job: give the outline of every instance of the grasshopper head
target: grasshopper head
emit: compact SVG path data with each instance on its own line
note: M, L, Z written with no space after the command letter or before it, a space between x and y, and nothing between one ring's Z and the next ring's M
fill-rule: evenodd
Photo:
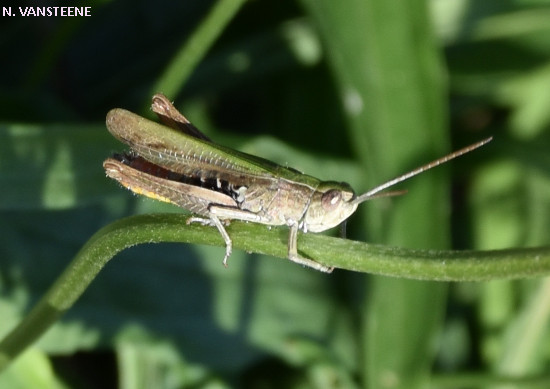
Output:
M348 218L357 209L358 203L354 203L355 194L352 188L346 183L330 182L322 182L314 193L309 206L304 216L304 229L313 232L320 232L334 227L338 225Z
M355 195L352 189L348 184L333 182L324 182L320 183L313 195L300 227L305 231L320 232L336 226L346 220L350 215L354 213L360 203L374 198L392 196L403 194L405 191L383 192L384 190L434 167L438 166L450 160L472 151L484 145L492 140L492 136L471 145L458 150L426 164L386 182L358 196Z

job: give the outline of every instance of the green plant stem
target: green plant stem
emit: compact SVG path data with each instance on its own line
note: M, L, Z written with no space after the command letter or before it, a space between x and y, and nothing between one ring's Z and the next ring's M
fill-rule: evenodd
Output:
M298 241L299 250L304 254L327 265L349 270L398 277L442 281L471 281L536 277L550 275L550 247L486 251L462 251L416 250L383 246L312 234L301 234ZM67 268L46 294L15 329L0 344L0 370L4 369L15 357L40 336L67 310L73 305L108 261L125 248L144 243L177 242L224 246L223 240L215 228L196 224L186 225L187 216L174 214L138 215L117 221L101 229L87 242ZM235 248L282 258L287 257L288 228L268 228L263 225L233 221L227 229ZM220 250L220 267L223 255Z

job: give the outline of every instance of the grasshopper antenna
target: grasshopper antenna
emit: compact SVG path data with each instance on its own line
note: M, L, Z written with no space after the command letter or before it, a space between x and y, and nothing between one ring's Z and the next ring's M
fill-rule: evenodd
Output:
M385 197L378 193L399 183L415 176L430 169L445 163L449 161L472 151L488 143L492 140L492 136L476 143L472 144L433 161L426 164L386 182L358 196L353 202L358 204L376 197Z

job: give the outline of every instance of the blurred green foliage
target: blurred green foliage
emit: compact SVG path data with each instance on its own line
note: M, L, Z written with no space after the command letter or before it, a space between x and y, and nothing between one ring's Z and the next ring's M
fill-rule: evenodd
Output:
M110 137L103 124L106 111L119 106L147 116L150 97L158 85L166 85L177 105L196 126L220 143L285 164L321 178L348 181L359 192L454 148L493 135L493 144L405 186L410 192L405 198L375 201L350 222L350 235L358 239L421 248L489 249L549 245L550 228L550 1L378 0L339 2L306 0L273 2L222 0L217 1L153 2L115 0L78 3L92 8L92 18L2 17L0 48L3 54L0 96L0 334L6 334L47 289L93 232L114 220L131 214L180 210L129 194L105 178L100 163L113 152L125 148ZM547 280L444 285L411 283L338 271L329 276L282 261L236 252L227 270L220 265L224 249L164 244L131 248L110 263L66 316L0 377L0 386L15 388L99 387L144 388L194 388L257 387L273 388L436 387L486 387L516 380L515 387L548 387L550 291ZM214 23L204 20L214 8L219 13Z

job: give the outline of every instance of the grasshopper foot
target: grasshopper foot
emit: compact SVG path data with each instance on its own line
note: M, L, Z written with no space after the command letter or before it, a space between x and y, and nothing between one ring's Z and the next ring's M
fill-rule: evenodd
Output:
M311 259L306 258L299 255L300 254L295 254L289 253L289 255L288 259L294 262L304 266L309 267L322 272L330 274L334 269L334 267L329 267L321 264Z
M225 268L226 267L227 269L228 265L228 260L231 255L232 251L232 246L231 242L226 242L226 252L224 258L222 262Z

